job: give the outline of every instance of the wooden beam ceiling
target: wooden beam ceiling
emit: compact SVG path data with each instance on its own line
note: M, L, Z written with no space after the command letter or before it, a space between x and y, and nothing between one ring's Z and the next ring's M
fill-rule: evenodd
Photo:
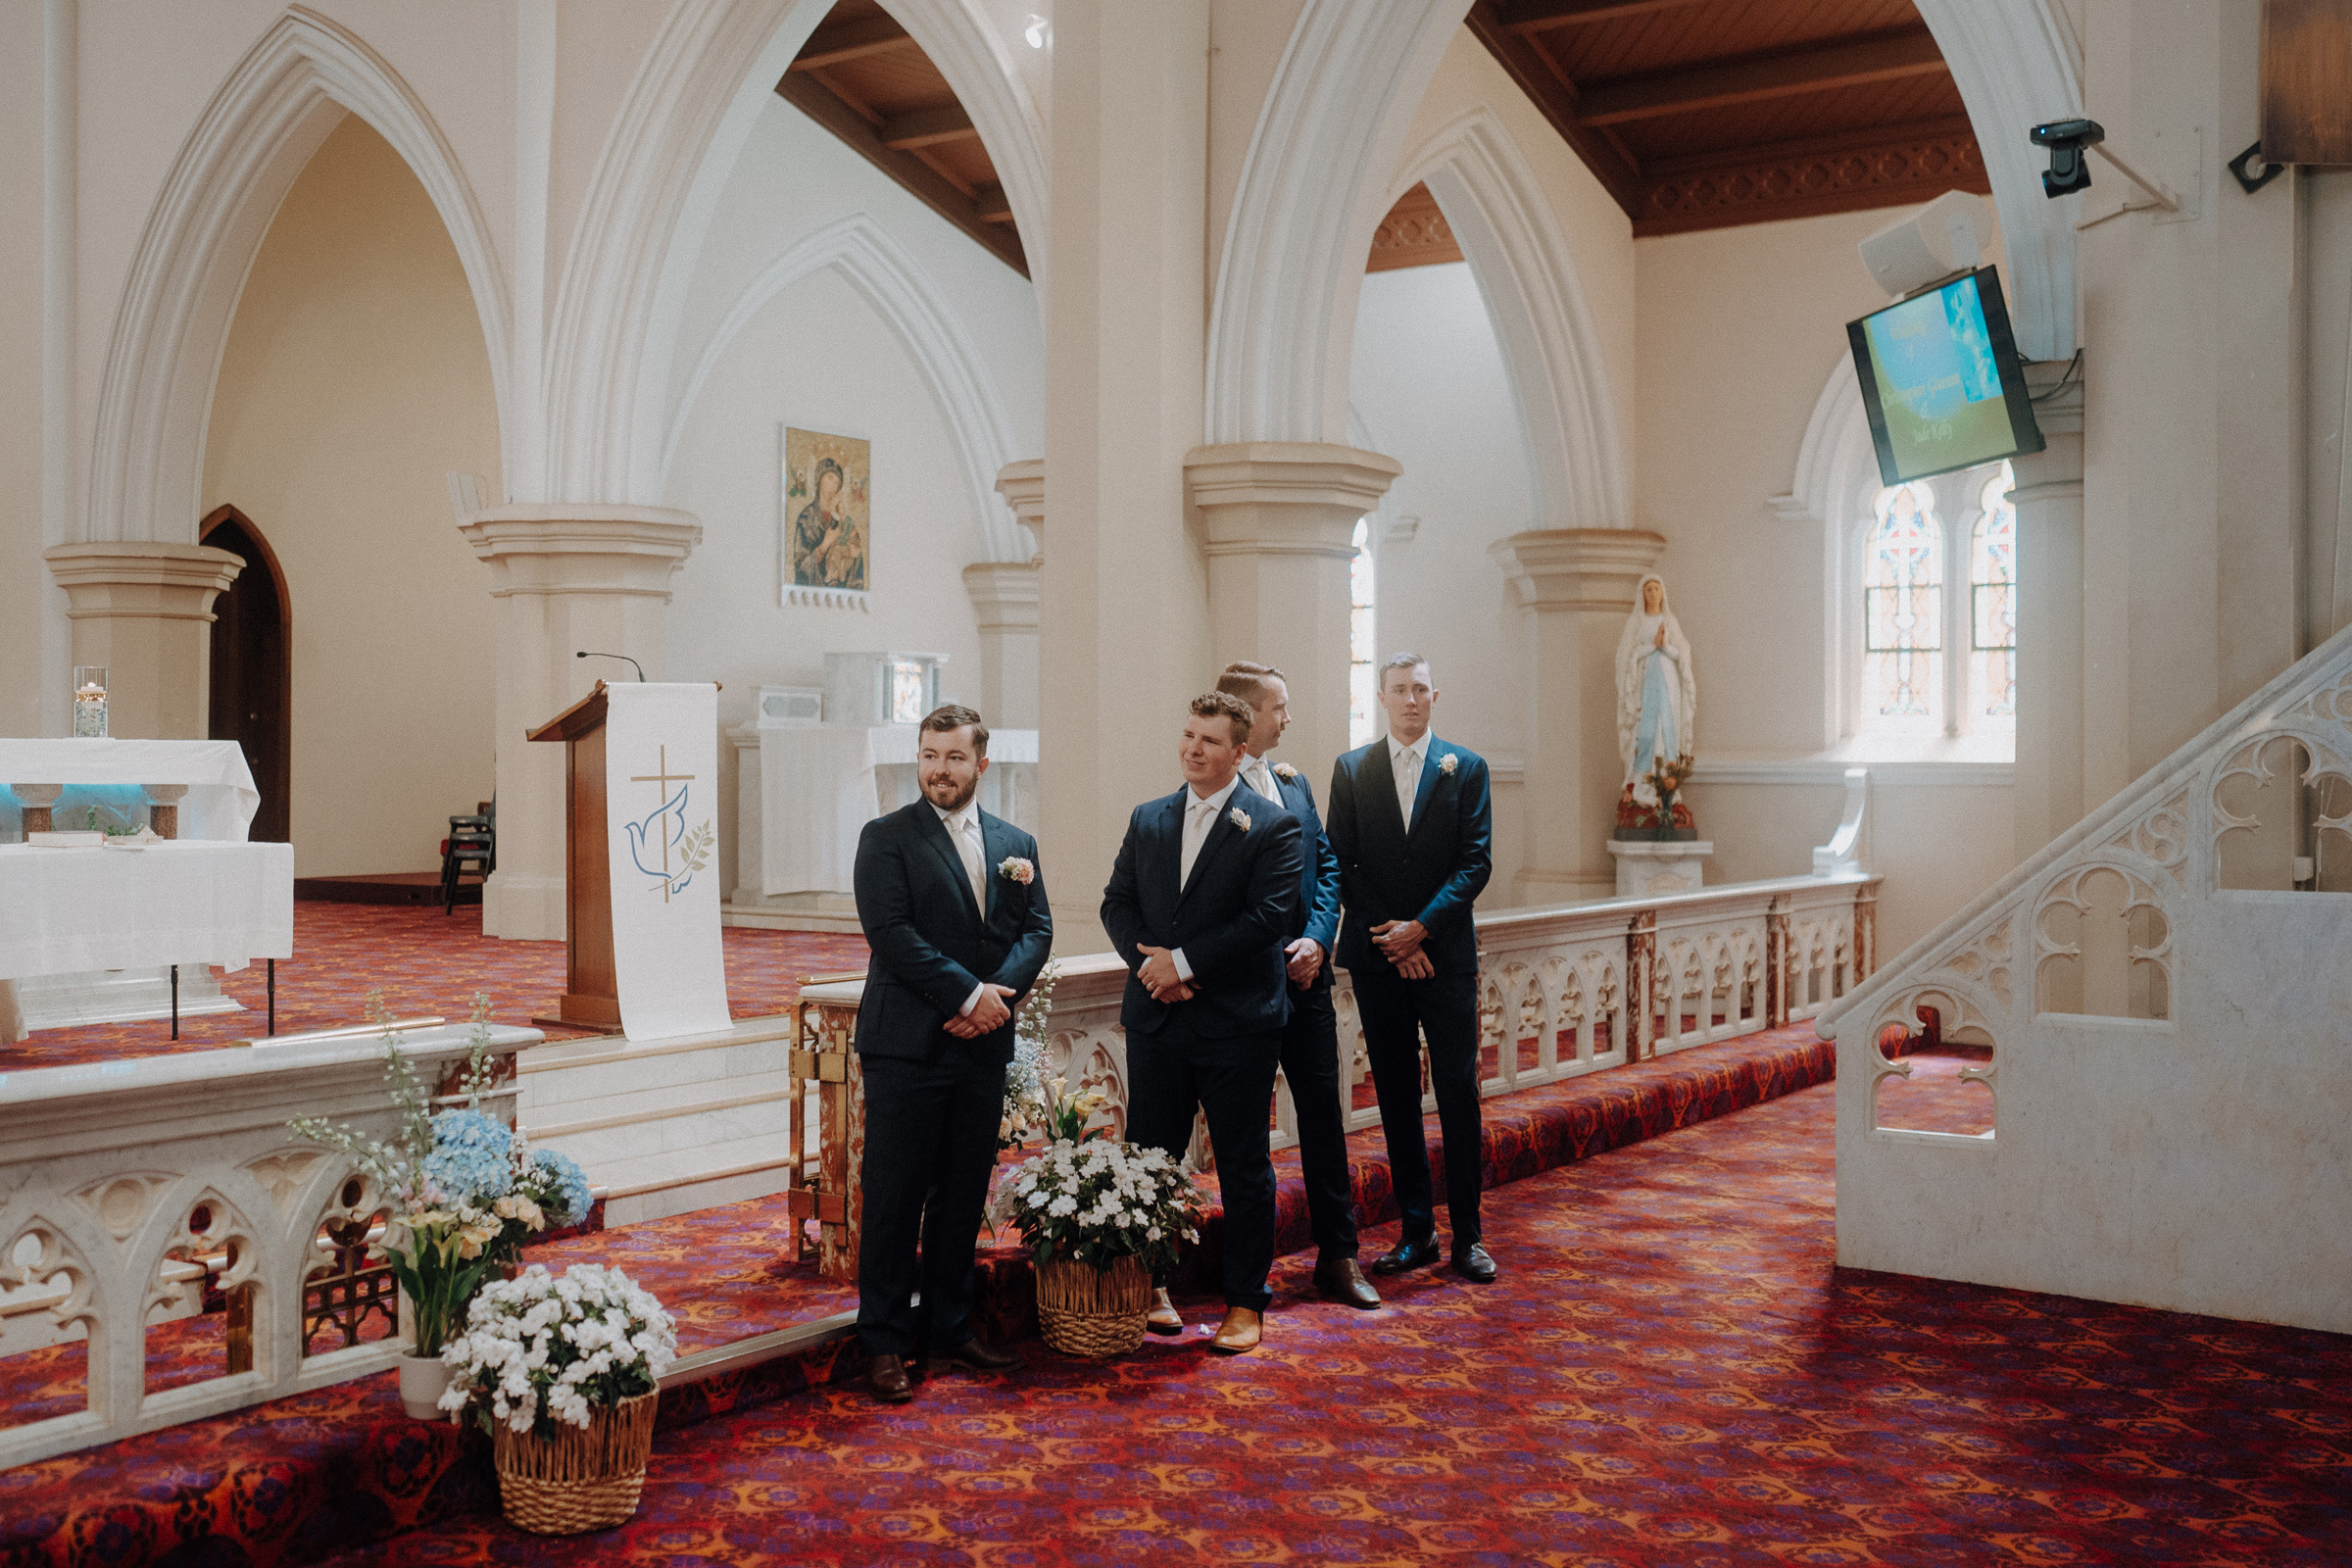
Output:
M873 0L839 0L775 85L777 93L950 222L1025 276L1029 269L1005 195L975 125L943 76L906 30Z
M1923 201L1951 187L1989 193L1981 156L1943 58L1911 0L1476 0L1465 23L1633 220L1638 236Z

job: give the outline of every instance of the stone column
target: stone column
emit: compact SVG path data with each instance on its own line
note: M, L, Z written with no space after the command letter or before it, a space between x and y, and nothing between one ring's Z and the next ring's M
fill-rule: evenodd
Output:
M43 552L51 572L68 596L73 664L108 667L108 732L117 737L151 739L203 739L209 735L210 626L215 601L245 566L240 557L209 547L149 541L109 541L57 545Z
M515 939L561 939L565 935L564 746L525 741L525 734L589 693L597 682L634 679L625 663L574 658L579 650L631 656L643 665L648 679L662 679L663 631L672 576L701 537L701 527L689 514L658 508L555 504L508 506L480 511L460 529L493 572L491 593L498 602L499 645L495 713L499 866L484 889L483 931Z
M981 711L991 726L998 728L1036 728L1039 714L1039 566L1038 563L979 563L965 567L961 576L977 616L981 653Z
M2048 397L2034 411L2047 445L2043 452L2013 459L2019 595L2013 855L2022 862L2081 818L2090 803L2084 801L2083 684L2084 677L2082 381L2080 369L2068 380L2065 363L2028 365L2027 383L2036 397Z
M1044 471L1053 476L1053 541L1041 567L1041 869L1054 890L1056 950L1066 955L1103 952L1098 902L1134 805L1176 787L1175 752L1186 701L1210 683L1206 569L1194 535L1181 469L1187 453L1202 441L1206 315L1208 0L1157 0L1152 5L1075 5L1055 11L1052 67L1050 287L1045 290L1047 367Z
M1294 722L1281 753L1322 789L1336 756L1348 749L1349 570L1355 522L1375 507L1402 468L1394 459L1343 446L1318 443L1255 442L1196 448L1185 460L1191 494L1205 522L1212 667L1237 659L1255 660L1284 669Z
M1607 847L1624 779L1616 739L1615 649L1641 574L1656 565L1667 545L1661 534L1638 529L1549 529L1516 533L1490 548L1527 609L1529 714L1525 787L1526 858L1518 880L1521 903L1545 904L1613 897L1616 877Z

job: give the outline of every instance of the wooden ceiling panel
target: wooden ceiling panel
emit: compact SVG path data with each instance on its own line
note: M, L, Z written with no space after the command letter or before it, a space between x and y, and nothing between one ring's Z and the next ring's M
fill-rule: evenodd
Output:
M1475 0L1466 23L1645 234L1923 201L1948 187L1984 189L1982 161L1947 68L1912 0Z
M1025 276L1028 271L1022 245L987 149L943 74L877 0L840 0L813 31L775 90L913 195Z

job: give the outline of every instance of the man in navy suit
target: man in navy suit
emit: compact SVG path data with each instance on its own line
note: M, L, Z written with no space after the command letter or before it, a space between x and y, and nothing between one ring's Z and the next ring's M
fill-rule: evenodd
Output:
M1425 1036L1444 1144L1454 1266L1473 1282L1490 1282L1497 1273L1479 1229L1483 1156L1479 1071L1478 962L1472 906L1492 874L1492 817L1489 767L1477 755L1429 733L1436 691L1423 656L1401 652L1383 662L1379 698L1389 719L1389 736L1339 758L1330 794L1327 831L1340 863L1346 911L1339 952L1357 1000L1403 1227L1399 1243L1370 1265L1374 1274L1395 1274L1438 1261L1434 1198L1421 1110L1420 1039Z
M1228 664L1216 688L1251 705L1254 717L1240 775L1250 790L1283 804L1300 821L1302 856L1300 902L1285 951L1292 1007L1282 1035L1280 1066L1293 1098L1304 1184L1318 1258L1313 1281L1322 1295L1363 1309L1377 1309L1381 1299L1357 1264L1358 1239L1348 1153L1333 990L1333 955L1340 925L1341 889L1339 863L1322 829L1310 783L1295 766L1266 761L1291 722L1286 679L1279 669L1250 661Z
M1237 778L1254 717L1249 705L1213 691L1193 700L1178 752L1186 788L1135 808L1103 896L1102 924L1130 969L1120 1011L1127 1042L1129 1141L1184 1156L1197 1104L1205 1115L1216 1158L1224 1209L1224 1286L1227 1315L1210 1345L1227 1354L1250 1350L1260 1343L1274 1248L1275 1183L1267 1124L1289 1001L1284 949L1295 918L1301 881L1301 825L1280 803L1252 792ZM1182 1329L1162 1290L1151 1325L1164 1333Z
M982 1371L1019 1366L1019 1356L984 1346L971 1330L973 1260L1002 1121L1004 1070L1014 1052L1014 1011L1048 960L1053 926L1033 836L977 808L990 732L977 711L951 704L921 720L916 766L922 800L865 824L854 866L857 907L871 954L856 1033L865 1103L858 1322L872 1395L890 1403L913 1397L906 1362L926 1345L933 1358ZM919 1282L921 1313L910 1303Z

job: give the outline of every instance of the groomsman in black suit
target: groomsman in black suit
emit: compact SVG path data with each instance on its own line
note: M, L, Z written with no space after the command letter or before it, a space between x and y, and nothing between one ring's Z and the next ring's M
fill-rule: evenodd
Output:
M1274 1250L1275 1192L1268 1126L1289 993L1284 950L1295 918L1301 881L1301 825L1280 803L1250 790L1237 776L1253 723L1252 709L1230 694L1212 692L1193 700L1178 752L1186 788L1135 808L1102 899L1102 925L1131 971L1122 1002L1128 1067L1128 1140L1182 1157L1190 1141L1196 1105L1204 1113L1215 1153L1224 1208L1224 1286L1227 1313L1211 1348L1234 1354L1259 1345ZM1175 1333L1183 1327L1162 1290L1153 1311L1152 1328Z
M855 863L856 906L871 954L856 1033L865 1103L858 1323L873 1396L896 1403L913 1397L906 1361L926 1348L934 1359L984 1371L1017 1367L1019 1356L982 1345L971 1328L973 1259L1002 1120L1004 1071L1014 1052L1014 1011L1048 960L1053 925L1032 836L977 808L977 784L988 766L988 729L977 711L951 704L921 720L916 766L922 800L866 824ZM919 1283L920 1313L909 1299Z
M1281 670L1261 663L1240 661L1226 666L1216 688L1251 705L1254 716L1241 776L1250 790L1282 803L1300 821L1302 840L1300 902L1285 950L1292 1011L1283 1031L1280 1065L1292 1092L1304 1181L1318 1258L1313 1281L1323 1295L1360 1308L1375 1309L1381 1300L1357 1263L1358 1238L1348 1156L1333 985L1341 903L1340 866L1322 827L1310 784L1296 766L1266 760L1289 726L1287 682Z
M1473 1282L1491 1282L1497 1272L1481 1233L1482 1135L1474 903L1492 873L1492 819L1489 766L1476 755L1429 732L1436 691L1424 657L1402 652L1384 662L1379 699L1389 718L1389 735L1338 759L1325 825L1341 866L1346 914L1339 951L1358 1004L1403 1226L1399 1244L1371 1264L1373 1274L1396 1274L1438 1261L1433 1189L1421 1113L1420 1037L1425 1036L1444 1142L1453 1264Z

